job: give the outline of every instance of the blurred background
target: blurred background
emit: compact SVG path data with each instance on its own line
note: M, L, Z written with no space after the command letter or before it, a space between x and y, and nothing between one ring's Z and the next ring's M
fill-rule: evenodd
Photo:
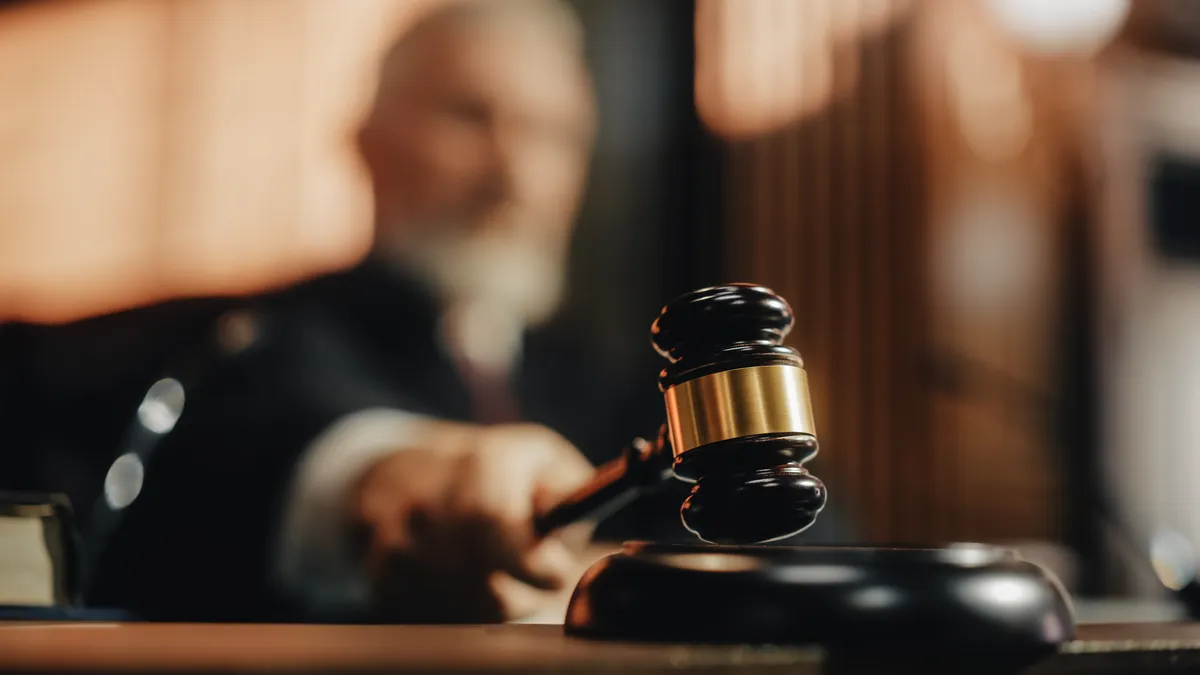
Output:
M1071 587L1088 596L1159 593L1165 576L1153 553L1163 536L1200 543L1200 353L1200 4L1183 0L574 0L586 25L589 57L598 88L599 138L573 251L568 316L603 343L612 366L653 378L660 365L647 340L648 325L663 302L689 288L730 281L761 282L785 296L798 314L790 341L806 359L823 449L813 466L871 541L934 543L963 540L1019 543L1054 559ZM258 293L353 264L370 244L370 194L350 146L353 129L368 105L376 61L390 39L434 0L29 0L0 3L0 320L55 324L182 297Z

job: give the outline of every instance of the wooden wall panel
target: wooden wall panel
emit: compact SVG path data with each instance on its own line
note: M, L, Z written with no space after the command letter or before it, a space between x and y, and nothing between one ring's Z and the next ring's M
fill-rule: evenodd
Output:
M788 297L798 317L790 342L806 358L823 451L813 468L833 482L837 498L859 513L873 539L918 540L926 534L931 495L927 413L918 377L919 351L927 324L922 294L918 290L922 271L920 171L908 164L917 154L913 113L899 104L905 90L902 30L894 30L864 42L860 51L838 53L833 63L835 80L855 79L856 85L824 111L764 137L733 142L730 154L731 191L729 254L731 277L765 283Z
M1029 57L998 32L977 2L926 0L913 3L891 28L833 51L834 96L823 109L774 132L730 137L727 254L730 278L763 282L788 297L798 315L791 342L806 358L824 451L813 467L831 480L835 496L856 511L871 539L909 542L1055 540L1061 535L1060 373L1066 236L1072 195L1069 103L1087 66L1080 61ZM812 70L799 62L772 73L778 87ZM843 14L869 10L870 2L839 2Z

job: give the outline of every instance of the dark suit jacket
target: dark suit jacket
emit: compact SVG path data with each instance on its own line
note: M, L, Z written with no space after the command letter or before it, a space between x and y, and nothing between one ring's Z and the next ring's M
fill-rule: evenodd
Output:
M470 419L467 392L435 339L437 305L420 288L369 260L355 268L259 298L186 300L56 327L10 326L0 328L0 367L4 368L0 408L7 449L0 451L1 488L66 492L75 504L92 546L94 576L89 603L127 608L153 619L210 620L288 620L297 618L270 586L272 537L294 464L309 441L338 417L366 408L389 406L460 420ZM628 375L598 356L586 337L558 324L529 333L514 385L524 418L557 429L597 464L613 458L636 435L654 434L664 415L653 372ZM166 375L182 381L187 395L183 413L173 430L153 446L144 446L146 472L141 493L101 542L88 526L105 508L93 513L108 466L137 439L136 410L149 384ZM599 537L690 541L677 516L686 486L676 483L620 512L600 526ZM220 339L221 319L235 313L252 319L256 338L244 349L228 349ZM830 514L809 536L830 540L841 527Z

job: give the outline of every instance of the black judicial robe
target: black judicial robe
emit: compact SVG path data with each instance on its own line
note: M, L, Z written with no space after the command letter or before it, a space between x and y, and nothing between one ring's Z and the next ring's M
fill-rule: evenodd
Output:
M60 326L0 326L0 427L5 445L0 451L0 488L68 493L96 558L90 604L127 608L150 619L240 621L305 619L291 612L271 586L273 536L293 467L309 441L341 416L367 408L392 407L459 420L471 419L467 390L436 339L437 306L423 290L370 258L354 268L258 298L182 300ZM528 334L513 386L523 419L555 428L597 464L614 458L635 435L653 434L664 417L654 372L626 375L596 355L586 337L558 324ZM100 546L87 536L108 466L129 447L129 430L148 385L167 375L183 382L187 401L177 425L146 455L144 487ZM598 530L598 537L693 541L677 519L686 486L676 482L609 519ZM222 319L235 315L250 319L255 337L244 349L228 349L219 338ZM843 530L831 510L806 536L833 542Z
M146 475L139 497L124 511L98 559L92 603L130 608L154 619L245 620L285 618L269 584L272 535L294 463L310 440L339 417L366 408L393 407L460 420L470 420L468 392L436 341L436 305L419 287L370 260L354 268L259 298L182 300L58 326L0 326L0 428L6 445L0 451L0 488L62 492L71 498L86 536L108 467L126 449L138 406L149 385L165 375L180 379L187 395L182 417L145 459ZM634 435L653 433L662 419L661 400L649 372L634 386L613 377L619 370L597 360L587 341L557 325L529 334L513 388L524 419L549 425L572 441L596 464L613 458ZM220 319L234 313L252 319L256 339L243 351L227 352L218 339ZM683 537L674 502L664 502L663 533ZM614 535L660 536L657 528L627 530L612 525ZM638 515L626 523L652 525L656 519Z

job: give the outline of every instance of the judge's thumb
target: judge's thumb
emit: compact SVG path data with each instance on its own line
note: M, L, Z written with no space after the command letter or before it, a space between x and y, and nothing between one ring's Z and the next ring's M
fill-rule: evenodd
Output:
M515 492L530 501L526 502L537 513L543 512L588 483L597 470L581 452L566 438L548 427L534 424L515 424L491 428L486 435L485 443L504 473L516 488Z
M536 472L533 498L535 512L539 514L544 513L564 499L589 483L596 474L596 469L578 449L563 437L558 437L547 443Z
M470 477L463 486L464 498L477 504L476 509L492 516L481 523L483 530L474 537L479 548L494 565L521 581L539 588L554 589L561 583L561 570L566 563L559 549L565 550L561 543L544 548L534 528L535 517L590 481L595 470L578 449L560 434L544 426L527 424L491 427L480 438L479 450L465 474Z

